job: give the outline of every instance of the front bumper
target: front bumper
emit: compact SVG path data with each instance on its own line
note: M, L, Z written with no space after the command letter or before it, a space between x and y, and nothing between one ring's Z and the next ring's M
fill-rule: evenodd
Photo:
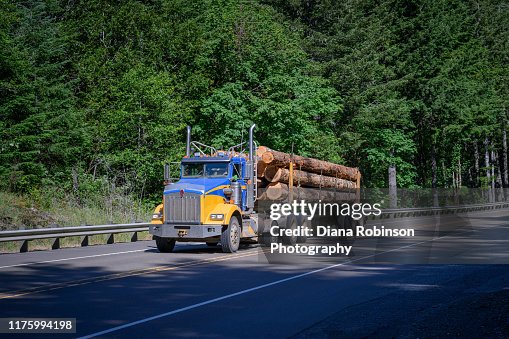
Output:
M150 234L160 237L169 238L173 238L180 241L188 241L201 240L210 238L219 237L221 234L223 226L215 224L216 225L186 225L164 224L152 224L149 228Z

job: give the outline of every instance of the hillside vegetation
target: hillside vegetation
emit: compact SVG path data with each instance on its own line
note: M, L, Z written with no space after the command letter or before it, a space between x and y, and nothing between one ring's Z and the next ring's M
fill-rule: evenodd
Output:
M100 213L135 205L146 213L160 200L163 163L180 159L184 151L185 125L193 126L194 139L223 148L246 140L249 124L257 123L256 138L259 144L297 154L360 167L365 187L387 187L389 166L396 167L398 187L508 186L506 131L509 107L509 5L503 1L453 1L356 0L334 1L293 0L237 1L232 0L76 1L1 1L0 5L0 189L4 205L17 197L33 208L50 209L63 204L83 209L96 205Z

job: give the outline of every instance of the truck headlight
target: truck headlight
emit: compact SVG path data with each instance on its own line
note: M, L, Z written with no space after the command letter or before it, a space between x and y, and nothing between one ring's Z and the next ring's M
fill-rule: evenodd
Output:
M223 220L224 218L224 214L211 214L210 217L211 220Z
M160 213L156 213L152 215L152 219L158 219L162 218L162 214Z

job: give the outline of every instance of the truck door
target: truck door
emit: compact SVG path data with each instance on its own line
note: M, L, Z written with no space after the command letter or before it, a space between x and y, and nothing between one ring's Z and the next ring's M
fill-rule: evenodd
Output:
M233 167L232 177L237 177L237 181L241 184L242 190L242 210L246 210L247 195L246 184L245 180L244 179L244 175L243 171L244 169L241 163L235 163L234 162Z
M238 181L242 180L243 176L242 170L242 166L239 162L238 164L233 164L233 170L232 177L236 176Z

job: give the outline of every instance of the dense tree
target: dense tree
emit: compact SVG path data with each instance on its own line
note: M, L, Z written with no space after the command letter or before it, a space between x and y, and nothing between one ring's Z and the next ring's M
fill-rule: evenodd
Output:
M55 0L3 1L0 7L0 188L23 192L47 185L80 192L87 183L104 182L141 197L158 199L162 162L178 160L183 153L185 125L192 125L195 138L222 148L246 141L249 124L257 123L257 142L277 149L361 167L365 186L388 186L388 168L395 168L398 187L433 187L507 185L507 129L509 106L509 8L500 0L487 0L483 2L391 0L304 1L168 0L110 2L103 0L68 2Z
M478 184L473 178L481 174L475 165L474 149L488 139L491 149L500 148L500 132L506 121L505 96L507 72L507 7L500 1L473 2L447 1L426 2L420 1L386 1L354 0L338 3L330 1L294 1L290 3L276 0L267 0L306 31L306 49L317 62L320 74L329 79L346 101L339 138L343 135L348 143L344 154L348 162L358 163L365 174L367 185L387 185L386 164L399 162L398 181L403 186L451 186L460 182L473 186ZM392 159L390 143L398 143L402 153L398 159ZM470 172L470 181L460 179Z
M4 16L13 20L4 22L3 40L5 57L2 74L2 96L0 103L0 116L4 127L0 130L2 145L0 172L3 177L2 183L13 189L26 191L46 180L60 179L69 174L72 166L86 150L88 135L85 122L77 108L73 90L75 82L69 71L68 51L70 39L69 33L64 30L62 19L63 12L57 1L30 1L5 8Z

